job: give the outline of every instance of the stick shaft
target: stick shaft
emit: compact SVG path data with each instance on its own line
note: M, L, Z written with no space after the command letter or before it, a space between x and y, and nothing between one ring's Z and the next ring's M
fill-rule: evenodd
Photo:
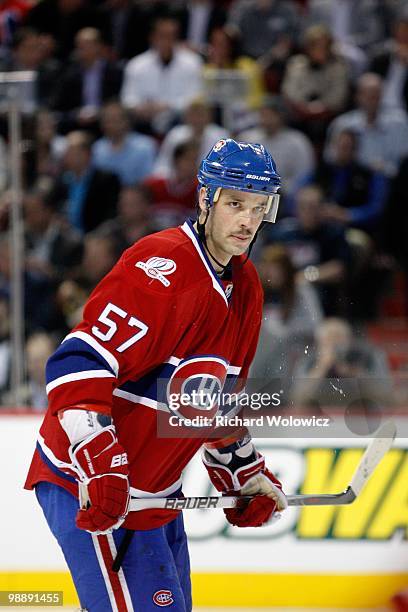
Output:
M254 498L251 496L227 496L223 497L219 496L201 497L167 498L157 498L131 499L129 507L130 511L137 511L145 509L167 509L180 510L234 508L244 506ZM311 495L291 495L287 496L288 506L294 506L340 505L351 503L356 498L351 489L339 494Z
M295 506L347 505L354 501L384 456L391 447L396 434L396 426L392 421L388 421L380 426L364 453L355 471L350 484L345 491L335 494L300 494L287 496L288 506ZM244 506L250 502L253 498L249 496L212 496L207 497L159 498L131 499L129 507L129 511L135 511L152 508L181 510L198 509L234 508Z
M117 551L117 554L113 562L112 566L112 570L117 573L119 572L125 556L135 532L134 530L129 530L129 529L125 531L125 534L121 542Z

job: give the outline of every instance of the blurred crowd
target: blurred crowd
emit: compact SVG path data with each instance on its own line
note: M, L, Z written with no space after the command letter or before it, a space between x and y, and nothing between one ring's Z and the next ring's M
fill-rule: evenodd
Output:
M408 220L408 0L88 0L0 0L0 71L35 71L36 80L21 84L23 197L25 240L24 286L26 337L26 383L23 390L24 404L36 410L45 409L44 366L47 356L78 321L88 295L126 248L145 235L178 224L196 211L198 163L216 141L229 135L244 141L263 143L273 155L283 180L279 223L262 230L253 254L265 291L265 310L260 343L251 374L265 380L281 380L289 402L308 407L336 403L345 391L339 380L360 380L357 402L387 401L402 404L407 399L395 383L408 373L408 332L402 320L407 316ZM10 365L10 163L8 153L7 100L0 87L0 404L10 407ZM391 316L402 329L395 342L380 334Z

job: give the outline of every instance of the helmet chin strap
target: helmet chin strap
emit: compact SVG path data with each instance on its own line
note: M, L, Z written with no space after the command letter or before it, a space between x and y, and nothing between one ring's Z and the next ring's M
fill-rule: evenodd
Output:
M199 213L197 216L197 229L199 237L205 248L208 253L212 259L221 269L220 274L223 274L227 268L229 264L225 265L218 261L215 257L211 252L208 246L205 232L205 228L210 212L210 208L207 207L206 212L206 216L203 223L200 223L199 219L201 210L199 207Z

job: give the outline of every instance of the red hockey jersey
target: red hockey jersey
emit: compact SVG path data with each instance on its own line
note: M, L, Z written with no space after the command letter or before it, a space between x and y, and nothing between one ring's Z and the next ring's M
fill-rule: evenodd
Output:
M78 495L77 482L63 471L69 469L69 440L59 421L58 411L69 407L88 404L111 416L120 442L128 453L132 497L176 495L181 487L181 472L208 436L204 429L200 436L161 437L157 430L157 417L163 409L159 380L168 382L168 388L176 387L179 380L200 381L210 378L219 381L221 386L237 387L245 379L256 349L262 314L262 290L256 270L250 260L243 265L244 256L233 258L231 280L221 281L213 269L191 221L187 221L182 226L145 237L126 251L112 270L96 287L85 306L83 321L66 337L47 364L47 388L49 407L43 422L25 488L33 488L37 482L45 480L55 483ZM146 510L129 514L124 526L133 529L152 529L174 518L174 511Z

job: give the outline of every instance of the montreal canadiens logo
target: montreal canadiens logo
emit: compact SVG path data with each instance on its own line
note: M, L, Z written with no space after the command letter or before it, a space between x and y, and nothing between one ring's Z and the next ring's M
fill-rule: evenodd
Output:
M219 140L214 146L213 149L214 152L217 152L221 150L226 144L226 140L225 139L221 139L223 140Z
M176 268L177 268L176 264L173 260L160 257L150 257L146 262L140 261L135 264L136 267L141 269L151 278L159 280L165 287L169 287L170 283L165 277L175 272Z
M219 407L219 399L226 379L228 364L225 360L219 357L197 356L182 360L173 373L167 385L167 400L170 411L181 419L193 419L198 416L205 417L211 420L215 415Z
M158 606L161 607L170 606L174 601L172 593L170 590L166 590L162 589L155 592L152 598L154 603Z

